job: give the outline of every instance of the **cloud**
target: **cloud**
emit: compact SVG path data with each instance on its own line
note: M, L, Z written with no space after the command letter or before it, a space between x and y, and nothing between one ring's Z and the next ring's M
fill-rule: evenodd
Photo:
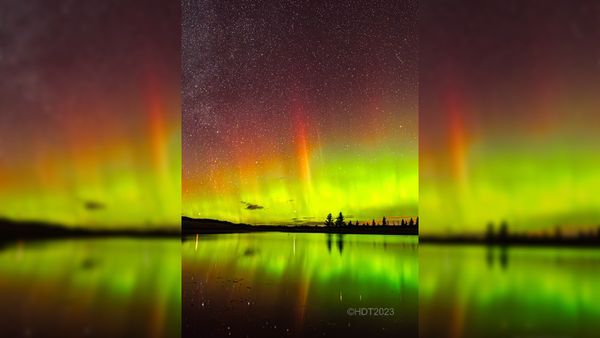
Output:
M93 211L102 209L106 208L106 205L100 202L89 200L91 201L86 201L85 200L84 205L87 210Z
M248 210L255 210L264 209L264 207L260 205L246 202L242 201L241 202L241 203L246 205L245 209Z

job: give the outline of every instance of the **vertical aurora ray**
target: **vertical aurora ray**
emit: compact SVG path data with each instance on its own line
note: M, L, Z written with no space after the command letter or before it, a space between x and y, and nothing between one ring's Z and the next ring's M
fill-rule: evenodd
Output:
M100 3L74 3L63 0L57 7L42 1L27 2L9 1L2 4L3 17L0 27L3 56L0 60L0 153L0 217L22 220L42 220L71 226L108 227L162 227L176 224L180 206L180 166L179 31L180 9L178 4L166 6L158 1L133 2L107 1ZM142 4L144 16L139 15Z
M598 5L592 1L577 2L558 1L546 6L530 2L509 1L475 2L454 4L425 1L422 5L422 20L420 90L420 197L422 234L482 233L488 222L507 221L511 230L524 231L538 234L552 232L559 225L567 234L594 229L600 224L600 200L596 193L600 189L599 162L600 101L596 92L600 82L600 51L597 42L600 38L600 29L597 24Z
M320 224L327 214L342 211L350 220L365 222L385 216L416 215L418 206L417 71L416 1L407 1L344 5L311 1L301 4L284 3L270 7L263 4L246 5L231 1L183 1L183 89L183 177L183 215L198 218L209 218L240 222L268 224Z

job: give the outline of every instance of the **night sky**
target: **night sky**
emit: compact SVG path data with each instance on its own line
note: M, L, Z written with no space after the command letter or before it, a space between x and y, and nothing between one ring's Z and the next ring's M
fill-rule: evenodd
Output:
M327 213L343 212L352 220L364 221L384 217L416 216L418 201L418 68L417 1L330 2L314 1L187 1L183 2L182 60L183 146L183 215L255 223L322 223Z
M481 233L488 222L508 222L509 230L526 231L534 233L553 233L556 226L562 227L564 232L588 231L600 225L600 174L600 138L600 3L596 1L463 1L459 2L427 0L421 2L420 61L420 188L421 234Z
M161 227L178 224L180 202L180 7L178 1L168 5L161 1L74 1L64 0L56 2L11 0L0 3L0 149L0 217L49 221L69 225L108 227L123 226Z

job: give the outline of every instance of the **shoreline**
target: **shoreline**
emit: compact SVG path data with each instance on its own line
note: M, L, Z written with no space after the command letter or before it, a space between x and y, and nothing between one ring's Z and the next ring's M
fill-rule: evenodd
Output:
M532 237L510 237L503 239L488 239L476 237L462 236L448 237L426 236L419 236L419 244L425 244L446 245L450 246L457 245L466 245L473 246L477 245L491 247L562 247L585 248L596 248L600 247L600 238L596 237L582 237L562 238L542 237L538 238Z
M182 217L182 236L201 234L218 234L239 233L262 232L312 233L335 234L375 234L398 235L418 235L418 226L355 226L333 227L302 225L293 226L279 225L254 225L234 223L223 221L208 219L197 219Z
M29 222L0 219L0 230L2 234L0 238L0 242L8 242L22 240L68 239L69 238L102 238L113 237L136 238L176 238L181 236L181 229L170 229L166 228L146 230L130 228L120 229L88 229L80 227L69 227L58 224L46 223L33 221Z

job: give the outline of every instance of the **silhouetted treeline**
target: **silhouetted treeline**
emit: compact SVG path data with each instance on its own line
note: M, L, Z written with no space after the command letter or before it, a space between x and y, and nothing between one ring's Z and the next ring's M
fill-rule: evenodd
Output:
M489 245L499 245L503 246L512 245L517 245L534 246L538 245L563 246L588 246L592 246L596 247L600 246L600 224L594 229L580 230L576 233L565 234L561 228L557 226L553 230L549 230L542 232L511 232L507 221L502 221L497 227L491 222L487 224L483 237L474 233L468 234L468 233L448 235L422 235L418 238L420 243L436 243L459 244L477 244L486 243Z
M318 224L290 225L259 225L239 224L223 221L208 219L196 219L185 217L182 220L182 233L184 236L194 234L238 233L253 232L271 232L276 231L280 232L319 233L367 234L413 235L418 235L418 228L415 226L411 227L391 226L364 226L357 222L349 221L347 224L342 213L335 220L331 214L327 216L325 223L328 226L322 226ZM417 224L416 219L413 223Z
M507 221L502 221L496 230L493 223L488 223L486 229L484 238L487 243L494 244L505 244L514 243L533 244L538 243L561 244L565 243L600 244L600 226L594 231L579 231L576 235L566 236L563 233L562 229L559 227L555 227L553 231L549 231L536 234L525 232L510 232Z
M391 223L384 215L380 222L378 222L374 219L371 220L371 222L366 221L360 222L359 220L346 222L342 212L339 212L338 217L334 220L331 213L327 214L324 224L327 227L375 227L379 226L390 227L394 226L401 227L414 228L418 228L419 221L419 217L407 219L409 220L402 219L399 222L395 221Z
M58 238L82 238L105 237L180 237L180 232L176 229L156 229L150 230L130 228L110 229L95 229L79 227L69 227L61 224L36 221L17 221L0 218L0 232L3 234L0 237L0 243L18 240L22 240Z

